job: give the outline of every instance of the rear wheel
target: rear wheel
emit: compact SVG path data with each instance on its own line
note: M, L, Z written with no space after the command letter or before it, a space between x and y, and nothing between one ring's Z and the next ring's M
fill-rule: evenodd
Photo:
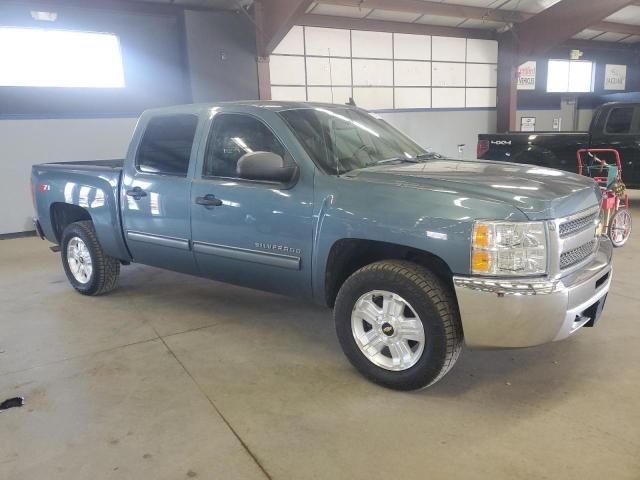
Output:
M63 232L61 246L61 256L64 269L70 283L77 291L85 295L100 295L113 290L116 286L120 268L119 260L109 256L104 253L98 241L95 230L91 221L80 221L68 225Z
M427 387L442 378L456 363L463 346L462 330L455 300L449 288L431 272L423 267L406 261L382 261L363 267L348 278L339 291L334 311L337 334L344 352L353 365L365 376L374 382L397 390L410 390Z
M609 229L609 237L614 247L621 247L626 243L631 234L632 226L631 216L627 208L617 211L610 220Z

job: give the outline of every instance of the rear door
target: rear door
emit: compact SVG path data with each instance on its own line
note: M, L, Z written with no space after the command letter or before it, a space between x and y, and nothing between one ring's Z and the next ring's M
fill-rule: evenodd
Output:
M593 132L591 142L591 148L615 148L620 152L623 170L622 175L623 181L629 185L640 186L640 108L633 105L621 105L611 108L604 123L604 127ZM613 158L606 157L607 161L612 162Z
M197 151L193 147L200 118L190 112L141 118L142 138L134 139L124 171L121 198L123 226L126 241L134 261L186 273L196 273L197 269L190 245L190 190L191 186L190 167Z

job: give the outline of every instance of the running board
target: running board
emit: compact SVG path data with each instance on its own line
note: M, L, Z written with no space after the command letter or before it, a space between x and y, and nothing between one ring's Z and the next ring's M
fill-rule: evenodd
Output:
M59 245L56 245L49 247L50 251L54 253L59 253L60 251L60 247Z

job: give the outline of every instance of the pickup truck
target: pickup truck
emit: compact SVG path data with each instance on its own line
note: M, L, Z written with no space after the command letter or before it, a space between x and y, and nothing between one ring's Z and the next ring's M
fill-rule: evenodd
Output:
M500 162L448 160L429 152L374 115L354 107L323 104L276 102L240 102L181 106L147 111L140 117L125 160L41 164L32 168L36 230L59 250L68 281L79 293L98 296L115 288L121 266L133 262L306 299L332 307L337 335L348 360L368 379L391 388L408 390L430 386L453 367L465 343L472 348L528 347L562 339L599 319L611 281L611 242L597 232L600 192L592 179L550 169Z
M554 168L571 172L577 172L577 150L589 148L613 148L619 151L623 165L622 179L627 186L640 189L640 104L613 102L604 104L595 110L588 132L513 132L498 134L482 134L478 135L477 158L482 159L513 162Z

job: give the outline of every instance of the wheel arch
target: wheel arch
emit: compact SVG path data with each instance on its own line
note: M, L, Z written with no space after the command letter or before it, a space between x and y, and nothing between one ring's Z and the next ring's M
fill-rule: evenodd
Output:
M60 243L62 238L62 233L67 226L75 222L87 220L94 222L88 210L77 205L61 202L55 202L50 205L50 213L51 223L55 237L58 243Z
M369 264L383 260L407 260L427 268L446 283L449 287L453 287L452 279L454 274L446 262L440 257L427 251L404 245L395 243L364 239L344 238L334 242L327 257L324 273L324 285L325 301L328 306L333 307L339 290L346 279L357 270Z

